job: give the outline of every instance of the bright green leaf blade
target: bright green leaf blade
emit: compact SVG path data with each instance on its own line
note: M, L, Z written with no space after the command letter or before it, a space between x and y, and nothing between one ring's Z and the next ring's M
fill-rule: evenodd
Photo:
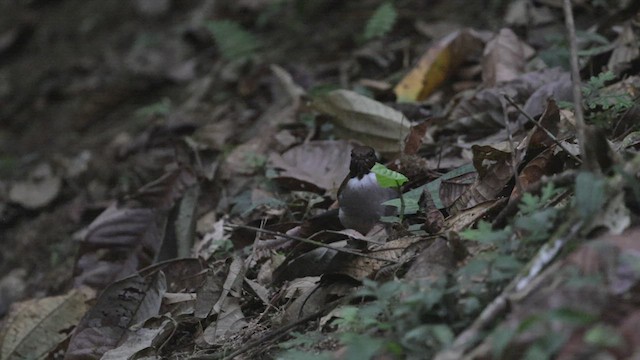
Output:
M408 178L402 174L389 169L380 163L376 163L371 170L376 176L377 181L380 186L384 188L394 188L400 186L408 181Z

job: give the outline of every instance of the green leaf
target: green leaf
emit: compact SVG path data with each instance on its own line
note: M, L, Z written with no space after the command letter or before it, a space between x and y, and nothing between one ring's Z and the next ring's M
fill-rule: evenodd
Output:
M511 227L506 227L505 229L494 231L491 226L491 224L485 221L480 221L478 224L476 229L468 229L460 233L460 235L463 239L476 241L481 243L494 244L500 243L508 240L511 235Z
M623 338L620 335L616 330L616 329L608 325L602 324L596 324L595 326L588 330L584 336L585 343L602 347L616 347L621 346L624 342Z
M351 360L370 359L383 347L385 340L372 337L368 335L364 334L346 333L341 336L341 340L343 344L347 345L347 350L344 359Z
M370 40L377 37L382 37L392 30L397 18L397 12L391 2L385 2L378 7L367 23L363 35L365 40Z
M254 35L242 28L238 23L228 20L219 20L206 22L206 26L213 35L222 56L228 60L237 60L251 56L260 46L260 44Z
M382 164L376 163L371 170L376 176L377 181L380 186L384 188L395 188L400 186L408 181L408 178L402 174L389 169Z

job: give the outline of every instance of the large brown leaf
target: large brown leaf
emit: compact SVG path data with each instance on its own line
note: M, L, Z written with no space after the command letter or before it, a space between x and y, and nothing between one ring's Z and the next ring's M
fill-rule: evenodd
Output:
M275 179L281 185L289 189L300 190L326 191L335 194L341 183L349 171L350 152L354 145L346 141L313 141L294 147L281 155L272 154L269 159L270 167L280 170Z
M80 247L79 254L76 264L74 285L87 285L99 289L114 281L127 276L138 270L151 264L162 243L167 216L164 212L156 209L142 208L133 209L127 208L118 208L114 205L105 210L90 226L84 240Z
M138 275L133 276L114 283L104 290L95 304L82 319L72 335L65 358L69 360L84 359L99 359L105 353L121 344L134 332L132 326L143 322L158 314L166 286L165 276L161 270L145 277Z
M15 360L28 358L32 359L41 358L45 356L67 337L70 329L81 319L88 307L85 301L92 296L90 291L86 289L75 289L64 295L24 301L13 305L0 335L0 359Z

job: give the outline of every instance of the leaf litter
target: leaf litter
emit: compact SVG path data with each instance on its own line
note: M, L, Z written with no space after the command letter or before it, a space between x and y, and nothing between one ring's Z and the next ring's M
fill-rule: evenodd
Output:
M11 245L20 238L39 251L50 251L50 265L65 263L68 282L42 292L42 263L10 261L10 268L33 276L2 277L24 289L2 301L15 302L0 321L2 358L231 358L304 358L314 352L334 358L509 358L519 355L567 358L597 356L630 357L639 347L631 319L637 318L637 217L640 207L637 104L637 25L626 15L633 4L609 7L606 20L592 15L603 5L579 4L582 20L597 25L623 17L618 27L608 24L584 40L582 73L586 129L576 121L568 63L561 62L564 48L540 41L538 32L551 36L548 24L561 25L550 2L528 10L521 0L508 3L505 27L493 33L480 24L472 28L454 16L443 37L427 44L424 39L398 40L416 29L429 30L419 6L382 2L362 37L346 43L334 40L348 32L339 27L299 39L281 34L277 19L295 22L311 14L266 2L227 4L227 18L208 22L212 9L202 4L148 10L140 3L136 14L152 24L173 10L189 16L169 21L168 27L183 34L162 42L143 37L110 60L124 67L124 79L92 81L77 74L43 83L24 78L36 88L37 104L50 105L84 89L90 95L67 126L87 138L98 133L109 138L101 144L77 142L65 150L62 138L50 160L46 153L5 162L14 175L0 178L0 217ZM386 204L396 207L398 216L382 219L375 236L343 228L337 219L337 192L349 170L349 152L356 143L372 146L384 156L376 171L400 186L403 196ZM45 231L28 232L34 213L73 211L76 256L36 238ZM161 86L167 94L152 92L157 103L137 103L136 112L123 105L137 91ZM105 117L113 106L125 120L144 119L135 126L112 119L115 125L89 124L90 116ZM2 113L18 120L28 114L26 108L11 106ZM62 171L93 145L78 171ZM138 89L121 85L133 72L141 80ZM256 23L235 21L243 11L256 16ZM575 134L586 131L587 153L575 151L583 145ZM325 61L318 44L335 44L325 50L337 61ZM352 3L333 16L344 16L360 10ZM19 57L34 49L4 46ZM535 32L525 33L514 24L530 24ZM17 126L13 119L3 137ZM282 55L293 50L301 57ZM599 42L607 51L592 47Z

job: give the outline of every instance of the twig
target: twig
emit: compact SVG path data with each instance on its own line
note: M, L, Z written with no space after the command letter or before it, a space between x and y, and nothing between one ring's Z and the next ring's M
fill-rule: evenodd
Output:
M512 98L505 94L504 98L522 114L529 121L542 130L550 137L553 142L563 150L578 163L582 164L582 160L574 155L556 138L554 134L547 129L534 119L521 108Z
M292 329L309 321L316 319L323 315L326 311L330 309L332 304L330 303L322 309L305 317L285 326L279 328L269 333L257 340L250 342L238 349L227 355L223 353L218 353L207 355L203 355L189 358L195 360L206 360L227 359L231 359L248 351L254 348L263 346L267 342L276 340L285 335Z
M518 175L517 168L517 150L514 144L513 137L511 131L509 127L509 123L507 111L507 107L505 102L501 101L504 119L504 124L508 137L511 153L511 161L512 169L515 181L515 186L519 193L522 194L524 189L522 185L521 180Z
M395 260L381 258L367 254L356 251L330 245L320 242L312 240L275 231L244 225L230 224L225 225L232 228L241 228L271 235L278 236L310 244L321 247L323 247L334 250L338 252L348 253L349 254L369 258L380 261L384 261L394 263L399 263Z
M586 142L585 125L582 104L582 96L577 51L577 44L574 21L571 2L570 0L564 0L563 4L564 8L565 22L569 37L571 73L572 81L573 98L577 131L580 150L583 157L587 156L586 147ZM584 158L584 163L589 165L589 159Z

